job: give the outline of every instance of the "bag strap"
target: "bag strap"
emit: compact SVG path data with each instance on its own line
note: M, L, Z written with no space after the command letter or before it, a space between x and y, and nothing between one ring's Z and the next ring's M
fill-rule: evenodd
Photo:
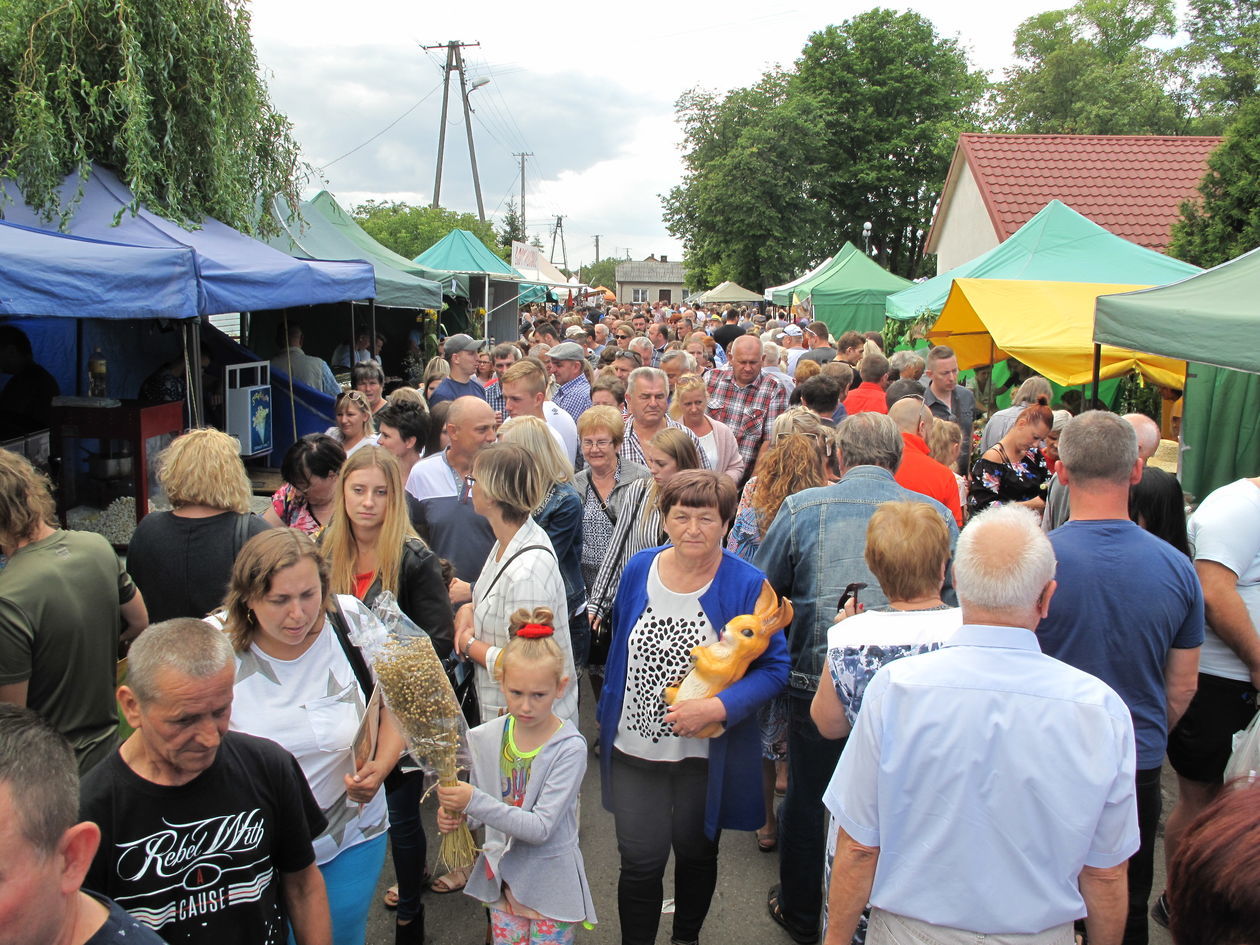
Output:
M333 596L334 610L329 616L334 633L361 688L365 704L370 699L374 684L365 659L360 649L349 641L346 629L346 618L338 597L335 593Z
M237 556L249 538L249 527L253 516L249 513L238 514L234 525L233 544L233 561Z
M521 548L507 559L500 568L486 589L485 596L487 596L511 562L525 553L532 550L539 550L546 551L554 557L554 551L546 546L538 544L534 544Z
M617 521L617 516L615 511L600 495L591 478L587 479L587 490L588 494L593 494L601 510L609 520L610 524L615 525Z

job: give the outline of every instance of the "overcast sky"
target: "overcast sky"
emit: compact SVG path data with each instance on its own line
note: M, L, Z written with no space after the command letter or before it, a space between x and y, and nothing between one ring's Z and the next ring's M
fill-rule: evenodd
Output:
M600 233L602 254L642 258L651 253L681 256L681 246L664 230L659 197L680 181L681 168L673 104L682 92L697 85L722 91L754 83L770 66L792 64L812 32L871 8L869 2L789 0L780 7L736 0L649 0L617 6L560 0L545 5L501 2L425 4L392 0L252 0L253 34L275 105L292 120L305 157L322 178L312 182L308 196L325 186L348 208L370 197L427 204L432 198L445 50L424 51L421 47L457 40L482 44L464 51L469 79L491 79L469 95L486 214L497 218L519 190L519 164L512 152L534 152L526 165L526 210L529 229L550 252L555 215L562 214L569 266L594 261L594 234ZM1069 6L1071 0L984 0L976 5L944 0L920 0L907 6L929 17L942 35L959 38L976 66L996 74L1011 62L1013 30L1023 19L1043 10ZM452 87L441 203L448 208L476 212L457 82Z

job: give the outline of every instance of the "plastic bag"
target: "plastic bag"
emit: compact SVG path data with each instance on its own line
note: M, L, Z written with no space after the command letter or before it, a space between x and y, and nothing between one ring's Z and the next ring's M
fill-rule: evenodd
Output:
M1233 735L1233 750L1224 773L1224 781L1228 782L1236 778L1247 778L1253 780L1260 776L1260 712L1258 712L1244 730Z

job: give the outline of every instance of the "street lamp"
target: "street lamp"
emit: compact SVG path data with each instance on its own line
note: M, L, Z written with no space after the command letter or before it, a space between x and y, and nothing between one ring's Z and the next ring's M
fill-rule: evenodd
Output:
M870 240L872 228L872 224L869 220L863 223L863 235L865 246L865 251L868 256L870 255Z

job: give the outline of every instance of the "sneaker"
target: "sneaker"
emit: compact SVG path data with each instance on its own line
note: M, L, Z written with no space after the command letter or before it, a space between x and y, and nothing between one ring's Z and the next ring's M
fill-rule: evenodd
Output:
M1165 929L1168 929L1170 924L1170 915L1166 893L1161 893L1157 898L1151 908L1150 912L1150 916L1152 920Z

